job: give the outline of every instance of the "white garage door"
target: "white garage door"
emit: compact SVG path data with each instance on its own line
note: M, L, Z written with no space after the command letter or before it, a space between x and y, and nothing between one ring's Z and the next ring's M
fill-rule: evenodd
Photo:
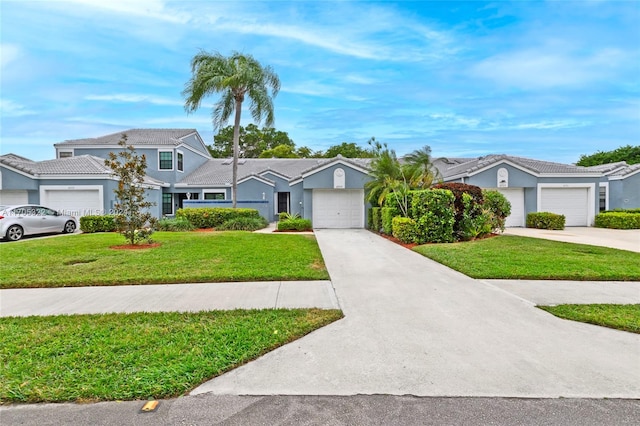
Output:
M104 213L103 208L102 191L97 188L84 188L77 186L72 189L66 188L41 188L41 204L61 212L78 217L89 215L98 215Z
M505 196L511 205L511 214L506 219L505 227L525 227L524 188L501 188L497 190Z
M0 205L7 205L24 204L28 204L28 195L27 191L11 190L0 190Z
M541 205L537 207L539 212L549 212L565 215L565 226L588 226L588 214L589 210L588 199L588 188L541 188Z
M313 189L313 214L312 221L315 228L364 228L364 190L329 190Z

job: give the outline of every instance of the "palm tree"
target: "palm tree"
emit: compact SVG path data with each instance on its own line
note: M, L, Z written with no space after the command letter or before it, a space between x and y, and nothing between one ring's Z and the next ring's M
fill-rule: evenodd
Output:
M249 100L249 110L255 122L260 123L264 117L267 128L273 126L274 118L273 98L277 95L280 88L280 81L277 75L270 66L263 67L259 62L250 55L233 52L228 58L217 52L210 54L205 51L201 51L193 57L191 62L192 76L185 86L182 94L185 98L185 110L189 113L196 111L199 107L204 97L214 93L220 93L221 97L214 107L212 114L214 128L219 129L226 124L230 116L234 111L233 155L232 207L236 208L237 196L237 178L240 124L242 105L247 96Z
M404 157L404 164L408 170L407 171L411 178L411 185L412 189L428 189L433 184L435 180L440 178L440 174L433 164L431 154L431 149L428 145L416 150Z

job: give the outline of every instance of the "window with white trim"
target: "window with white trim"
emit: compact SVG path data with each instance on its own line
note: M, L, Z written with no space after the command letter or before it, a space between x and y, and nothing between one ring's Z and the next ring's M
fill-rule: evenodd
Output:
M171 193L163 193L162 196L162 214L165 215L172 215L173 213L173 198Z
M158 156L159 170L173 170L173 152L171 151L159 151Z
M59 151L59 158L68 158L73 157L73 151Z
M181 172L185 171L184 170L184 156L182 152L178 151L177 154L177 170Z
M220 191L216 192L205 192L204 195L204 200L225 200L226 196L225 192L221 192Z

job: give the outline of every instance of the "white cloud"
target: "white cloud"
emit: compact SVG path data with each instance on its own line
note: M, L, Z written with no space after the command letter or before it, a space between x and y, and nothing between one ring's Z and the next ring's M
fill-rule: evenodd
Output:
M19 46L14 44L4 43L0 43L0 64L3 69L6 66L17 59L21 55L21 50Z
M2 112L2 116L9 117L17 117L31 115L36 114L36 112L32 110L26 109L26 107L22 105L12 101L8 99L0 99L0 109Z
M472 74L493 81L499 85L515 87L525 89L534 89L564 87L582 87L599 80L608 78L613 69L624 59L624 54L616 49L603 49L588 56L581 56L572 52L556 51L549 47L524 50L493 56L482 61L472 68Z
M67 3L73 3L88 7L100 9L111 12L124 15L155 19L175 23L185 23L189 21L191 17L188 13L170 10L165 7L165 2L157 0L110 0L106 1L98 0L67 0Z
M85 97L86 100L95 101L117 102L126 103L148 103L158 105L183 106L185 101L174 99L150 95L136 94L130 94L122 93L124 94L102 95L89 95Z

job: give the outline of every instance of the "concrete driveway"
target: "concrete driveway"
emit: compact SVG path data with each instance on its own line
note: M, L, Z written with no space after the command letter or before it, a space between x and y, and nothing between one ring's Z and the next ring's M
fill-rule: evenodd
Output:
M511 294L488 282L476 281L364 230L318 230L316 235L340 303L347 317L198 387L191 395L206 393L241 395L339 395L378 394L432 396L580 397L607 398L640 398L640 335L559 319L534 307L533 303Z
M572 243L576 243L614 248L636 252L640 252L640 230L626 230L610 229L590 227L568 227L563 230L547 230L527 228L507 228L504 235L512 235L532 237Z

